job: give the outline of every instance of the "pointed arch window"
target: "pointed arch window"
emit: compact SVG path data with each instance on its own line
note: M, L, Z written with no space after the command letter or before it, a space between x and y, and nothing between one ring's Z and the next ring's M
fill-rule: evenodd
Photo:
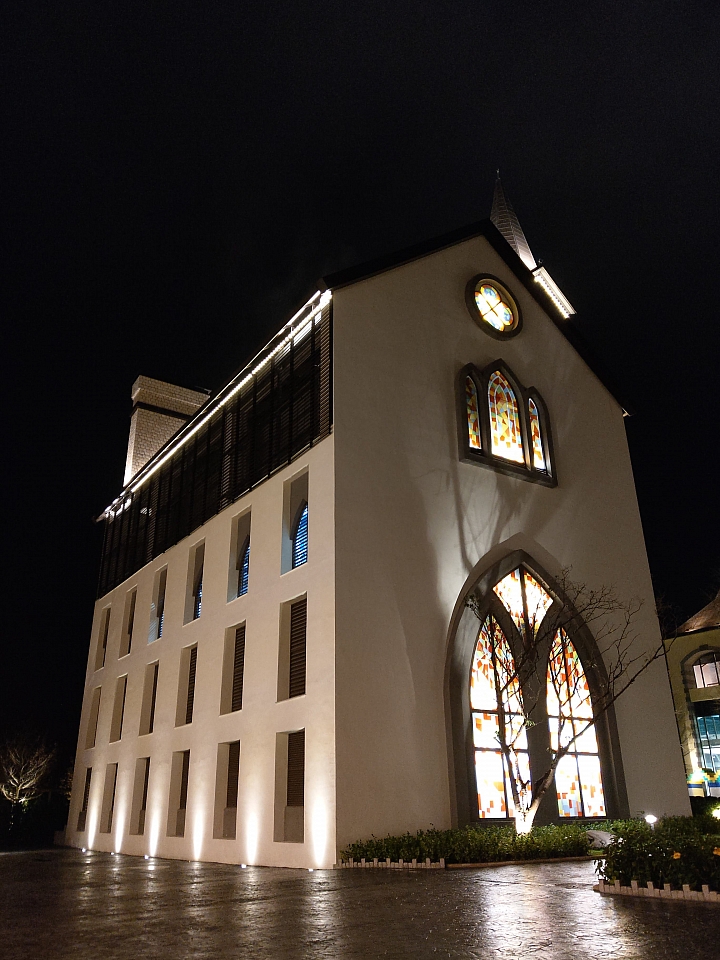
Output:
M530 778L527 741L522 716L522 697L511 649L506 636L494 617L488 616L479 632L475 648L470 679L470 697L477 792L478 814L481 819L507 818L515 815L506 761L500 746L500 725L504 723L506 743L510 746L511 764L518 769L522 780L529 782Z
M542 435L540 414L537 403L533 397L528 397L528 405L532 461L534 469L544 473L547 470L545 453Z
M498 472L514 475L550 486L556 485L551 455L549 422L544 403L535 388L525 389L500 360L480 371L468 364L461 373L459 395L462 399L459 409L460 440L463 460L490 466Z
M521 426L517 400L514 391L505 377L499 371L495 371L489 376L488 387L488 402L490 422L491 448L493 456L521 464L525 464L525 455L523 447Z
M482 445L481 438L477 389L472 377L466 376L465 381L468 442L471 449L476 450L482 450Z
M241 557L239 567L238 590L238 597L247 594L249 586L249 573L250 551L250 538L247 537L241 553Z
M561 759L555 772L558 812L561 817L601 817L606 815L606 810L599 754L591 696L585 672L574 645L563 629L559 629L555 634L548 659L547 684L547 709L550 727L551 750L555 750L568 744L572 737L576 736L569 752Z
M305 503L299 515L292 538L292 567L295 568L307 562L308 556L308 504Z

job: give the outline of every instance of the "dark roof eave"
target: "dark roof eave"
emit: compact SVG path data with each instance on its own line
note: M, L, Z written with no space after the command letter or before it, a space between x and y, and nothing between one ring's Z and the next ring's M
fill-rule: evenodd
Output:
M622 408L625 414L632 415L633 410L624 398L624 390L619 388L614 378L595 355L572 318L566 319L561 317L551 299L535 281L532 273L490 220L485 219L366 262L323 277L318 284L320 290L328 289L334 291L377 275L475 237L483 236L523 284L530 294L543 309L590 369Z

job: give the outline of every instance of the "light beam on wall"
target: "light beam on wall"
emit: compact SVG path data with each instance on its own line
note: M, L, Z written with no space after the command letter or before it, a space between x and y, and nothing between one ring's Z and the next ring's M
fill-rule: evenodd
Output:
M258 817L254 812L247 816L246 825L246 838L247 864L254 864L257 858L259 838L259 828Z
M192 838L193 848L193 855L195 860L201 860L204 835L204 810L201 808L196 810L193 823L193 834Z
M315 862L317 866L323 866L325 861L328 837L328 823L329 819L327 805L325 801L319 798L314 801L311 823L312 835L312 843Z
M149 834L149 853L151 857L155 857L157 852L160 830L160 814L157 810L153 815L151 822Z

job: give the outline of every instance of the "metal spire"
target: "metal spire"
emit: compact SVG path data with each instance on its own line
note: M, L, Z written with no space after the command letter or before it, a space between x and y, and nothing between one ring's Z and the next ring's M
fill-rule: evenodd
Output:
M501 182L499 170L497 170L492 207L490 218L500 232L530 270L535 270L537 265L516 215L510 202L506 196Z

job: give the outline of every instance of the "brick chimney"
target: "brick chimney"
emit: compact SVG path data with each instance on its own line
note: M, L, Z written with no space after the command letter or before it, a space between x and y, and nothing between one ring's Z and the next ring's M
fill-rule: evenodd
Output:
M140 375L133 385L131 393L133 402L124 481L125 486L152 457L197 411L208 399L209 391L188 389Z

